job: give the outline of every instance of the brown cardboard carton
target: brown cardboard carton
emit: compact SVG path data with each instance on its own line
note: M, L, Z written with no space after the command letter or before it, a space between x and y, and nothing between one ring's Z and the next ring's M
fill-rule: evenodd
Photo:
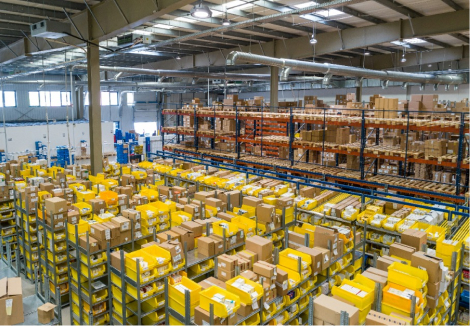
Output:
M47 213L52 214L59 214L67 212L67 201L61 198L55 197L51 198L49 198L45 200L45 209Z
M222 212L218 212L217 214L217 218L223 219L224 220L228 222L231 222L233 218L234 218L238 217L227 213Z
M441 282L442 276L442 272L441 265L443 265L443 260L434 256L428 255L423 252L416 252L412 254L411 261L411 266L427 271L428 275L428 283L434 283Z
M194 321L196 325L210 325L210 313L207 311L198 306L194 309ZM214 325L226 325L224 320L224 323L221 322L221 318L214 315L213 319Z
M269 223L273 222L276 214L275 209L276 211L276 207L272 205L265 204L261 204L257 206L256 212L258 220L259 221Z
M193 221L182 222L181 227L182 227L193 232L194 236L194 238L200 237L202 235L203 227L202 225L197 223Z
M321 188L307 186L302 188L301 188L299 193L300 195L300 196L308 198L313 198L321 193Z
M214 242L214 254L216 255L220 255L224 250L223 242L223 238L220 237L216 235L210 235L209 238L211 238Z
M111 266L115 268L119 271L121 271L121 252L124 252L121 250L117 251L113 251L111 254Z
M314 233L314 246L319 247L330 249L332 253L332 257L333 261L336 257L339 257L338 248L338 230L330 228L317 226ZM329 243L332 246L329 248Z
M253 272L259 275L264 277L269 280L275 280L277 273L277 271L276 266L269 264L265 264L258 262L256 262L253 266Z
M427 243L427 233L423 231L414 229L407 229L402 233L401 238L401 243L408 246L412 247L417 251L421 251L424 245L428 244Z
M319 273L321 273L322 269L323 252L317 248L316 247L312 248L304 247L306 246L302 246L297 249L297 251L310 255L312 262L311 266L313 275L315 276Z
M288 231L288 236L289 248L296 249L297 249L300 247L305 246L306 238L305 239L305 234L301 234L293 231Z
M5 325L13 325L25 322L24 321L22 287L21 278L4 278L0 280L0 307L3 307L0 310L0 322Z
M349 315L349 325L359 325L359 309L353 306L328 296L322 294L314 300L314 317L334 325L341 325L340 321L341 311L346 311Z
M395 243L391 245L390 244L390 248L389 252L390 256L394 256L405 259L406 260L411 261L412 256L415 251L416 251L414 247L409 246L402 244Z
M366 270L369 274L370 273L380 276L384 278L388 278L388 271L381 270L377 268L371 267L370 267Z
M90 233L92 237L98 240L102 240L106 241L111 240L111 230L107 227L101 223L95 223L90 225Z
M92 209L93 213L97 215L101 214L105 212L107 208L105 201L101 199L92 199L87 202L92 206Z
M385 315L387 314L377 312L373 310L370 310L366 318L365 324L366 326L373 325L405 325L409 325L409 323L407 323L403 320L390 315Z
M253 207L255 207L255 208L259 205L263 204L263 199L251 196L245 196L247 197L243 197L243 201L242 204L245 205Z
M116 238L120 236L120 232L119 225L116 224L111 222L103 222L101 224L109 229L111 233L111 240Z
M314 247L316 250L321 252L322 256L322 260L321 269L324 270L330 266L331 264L332 259L330 250L320 247Z
M180 242L171 241L167 241L159 244L160 247L170 252L172 258L172 262L173 266L177 266L180 265L184 257L183 255L183 251L182 246Z
M171 231L177 234L179 234L183 247L186 243L186 249L189 251L194 249L195 247L195 240L194 233L191 231L181 227L177 226L172 228Z
M385 287L385 286L387 282L387 278L371 273L366 270L366 271L363 272L362 275L373 281L382 285L382 288Z
M118 226L120 231L123 232L130 230L131 230L131 221L128 219L122 216L118 216L111 219L111 222L117 225Z
M38 314L38 322L42 324L49 324L54 318L54 309L57 306L51 303L47 302L41 306L37 308Z
M246 249L255 253L258 254L258 257L260 260L264 260L272 258L273 247L273 243L272 241L259 236L255 236L248 238L246 241Z
M215 255L215 243L213 239L209 237L202 237L198 238L198 253L202 255L207 257L211 257Z
M170 230L168 231L162 232L157 234L157 241L158 243L162 243L167 241L170 240L174 240L178 242L182 241L181 240L180 235Z
M377 260L376 268L381 270L384 271L388 271L388 267L394 262L401 262L400 260L389 256L381 256L383 257L379 257Z
M99 245L99 241L90 236L88 238L89 251L87 252L90 254L100 250ZM79 245L86 250L87 248L87 240L86 236L81 236L79 239Z
M80 214L78 211L74 210L69 210L67 213L67 220L68 224L72 224L74 225L79 223L80 218Z
M219 270L229 271L234 271L237 264L237 259L233 256L232 256L224 254L219 256L217 261Z

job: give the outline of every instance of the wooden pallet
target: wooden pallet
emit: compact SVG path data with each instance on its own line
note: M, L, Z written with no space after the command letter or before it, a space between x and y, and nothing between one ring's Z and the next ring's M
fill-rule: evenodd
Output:
M457 155L450 154L446 154L446 155L438 157L438 161L439 163L444 162L449 162L456 163L458 158Z

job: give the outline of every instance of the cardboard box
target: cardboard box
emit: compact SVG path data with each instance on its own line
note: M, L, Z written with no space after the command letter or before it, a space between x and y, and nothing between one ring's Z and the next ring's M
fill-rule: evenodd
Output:
M0 280L0 323L7 325L13 325L25 322L24 321L23 303L22 286L21 278L4 278ZM7 301L9 306L7 308Z
M424 252L416 252L412 254L411 261L411 266L427 271L428 275L428 283L434 283L441 282L442 274L441 265L443 265L443 260L434 256L425 254Z
M101 199L92 199L87 202L92 206L92 209L93 213L97 215L105 213L105 212L107 209L107 207L105 201Z
M253 266L253 272L259 275L264 277L269 280L276 280L277 270L276 266L269 264L264 264L260 262L256 262Z
M414 247L408 246L403 244L395 243L391 245L390 246L389 255L391 256L395 256L410 261L414 252L416 251Z
M276 214L276 207L272 205L265 204L261 204L257 206L256 211L258 221L269 223L273 222Z
M210 313L207 311L198 306L194 309L194 321L196 325L210 325ZM214 325L226 325L224 320L224 323L221 322L221 318L214 315L213 319Z
M45 207L46 213L53 214L67 213L67 201L61 198L56 197L52 197L45 200Z
M210 277L200 282L199 283L203 289L206 289L212 286L217 286L223 289L226 289L226 283L214 277Z
M295 249L299 249L298 248L306 245L306 240L305 234L301 234L293 231L288 231L288 242L289 248Z
M111 219L111 222L115 224L119 227L120 232L124 232L130 230L131 230L131 222L129 219L122 216L118 216Z
M323 270L329 267L331 264L332 259L330 250L320 247L315 247L313 248L320 252L321 252L322 256L322 265L321 269Z
M100 250L99 245L99 241L90 236L88 238L89 251L87 252L90 254ZM86 236L81 236L79 239L79 245L86 250L87 248L87 240Z
M37 308L38 314L38 322L42 324L48 324L55 318L54 313L54 309L57 306L51 303L47 302L41 306Z
M349 315L349 325L359 325L359 309L353 306L328 296L322 294L314 300L314 318L320 319L333 325L341 325L340 321L341 311L346 311Z
M173 266L177 266L180 265L183 260L184 256L183 255L183 251L182 246L180 242L172 241L168 241L159 244L160 247L170 252L172 258L172 262Z
M119 271L121 271L121 252L124 252L121 250L117 250L119 251L113 251L111 254L111 266L115 268Z
M67 222L70 224L74 224L72 225L78 224L80 219L80 215L79 211L73 210L69 210L67 213Z
M331 249L333 261L337 257L339 257L338 246L338 230L326 227L316 226L314 233L314 247L320 247L328 249ZM328 247L330 242L331 248Z
M370 310L366 318L365 324L366 326L371 325L410 325L402 319L394 317L390 315L385 315L387 314L377 312L373 310Z
M376 268L381 270L384 271L388 271L388 267L394 262L401 262L400 260L389 256L381 256L383 257L379 257L377 260Z
M209 237L202 237L198 238L198 253L202 255L207 257L211 257L215 255L215 243L213 239Z
M98 240L102 240L107 241L111 240L111 230L105 226L101 223L95 223L90 225L90 232L91 236Z
M156 235L157 239L157 243L161 243L165 242L169 240L173 240L179 242L180 242L180 235L170 230L168 231L167 231L159 233Z
M194 233L191 231L181 227L177 226L172 228L171 231L179 235L181 242L183 245L183 247L186 243L186 247L187 251L194 250L195 246L195 240Z
M272 241L259 236L254 236L247 239L246 240L246 250L252 251L253 252L257 254L259 260L263 260L272 259L273 246L273 242Z
M217 260L218 265L218 269L230 272L235 270L235 266L237 265L237 259L233 256L228 255L226 254L222 254L224 255L220 255Z
M366 270L361 274L365 277L366 277L371 280L382 285L382 288L385 287L385 286L387 282L387 278L371 273Z
M371 267L370 267L366 270L369 274L370 273L386 278L388 278L388 271L381 270L377 268Z
M210 235L209 238L211 238L214 242L214 254L216 255L220 255L224 250L223 242L223 238L220 237L216 235Z
M315 276L316 275L322 271L322 262L324 253L316 247L312 248L304 247L306 246L302 246L297 249L300 252L310 255L312 262L311 266L313 275Z
M407 229L402 233L401 238L401 244L406 245L412 247L417 251L421 251L424 245L428 244L427 243L427 233L423 231L414 229Z
M193 221L182 222L181 227L182 227L194 233L194 238L200 237L202 234L203 230L203 226L200 224Z

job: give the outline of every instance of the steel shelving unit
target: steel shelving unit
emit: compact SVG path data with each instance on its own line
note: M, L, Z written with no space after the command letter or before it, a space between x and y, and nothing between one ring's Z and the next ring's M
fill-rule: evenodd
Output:
M426 125L416 122L417 119L410 119L410 114L404 114L406 123L399 124L388 119L372 119L367 116L367 110L353 110L362 112L360 116L340 119L341 116L331 116L328 112L329 108L317 109L323 111L323 114L312 115L307 118L295 116L297 112L290 108L290 114L279 114L275 117L267 117L259 107L258 112L261 117L242 115L235 105L232 111L220 111L213 107L198 111L194 105L193 109L173 109L161 111L163 149L172 149L165 145L164 134L176 134L167 143L180 143L180 135L193 136L195 153L201 149L198 145L198 138L207 138L213 140L235 142L235 153L230 153L230 157L238 160L240 156L240 144L244 143L250 146L269 146L268 150L274 148L287 147L290 153L289 159L285 161L287 166L295 168L293 154L293 149L300 149L338 155L350 155L357 156L363 164L360 165L360 178L340 177L343 181L363 185L368 172L378 176L371 179L377 179L376 183L381 183L377 169L379 159L385 159L399 162L403 175L393 178L397 181L390 185L392 189L397 189L396 183L403 184L401 191L410 194L418 193L404 186L408 180L419 181L408 175L409 170L407 166L411 163L425 164L455 169L456 179L454 194L462 201L460 180L462 173L468 173L469 166L468 161L464 162L463 151L464 147L469 147L463 134L468 133L468 113L457 113L456 116L460 116L460 122L440 125L437 117ZM459 149L455 160L425 158L409 153L409 146L406 144L404 153L387 154L386 151L376 151L374 147L367 147L367 139L375 131L375 144L379 144L380 130L399 130L403 134L407 135L412 131L451 133L459 136ZM251 134L242 135L239 130L233 135L222 133L199 131L197 123L198 118L208 118L235 119L238 128L242 122L262 120L263 123L285 123L289 132L287 133L285 142L278 142L263 138L262 134L256 139L251 138ZM360 146L355 148L347 148L343 146L325 146L325 141L311 145L295 140L294 136L297 126L303 124L307 125L338 126L349 126L360 130ZM436 185L436 190L429 191L437 198L444 198L442 192L446 185L426 180L429 185ZM180 119L174 117L192 116L194 120L194 128L181 128ZM375 165L372 171L364 166L367 158L373 160L370 166ZM169 128L165 124L176 124ZM222 152L213 151L214 156ZM441 113L451 118L451 114ZM433 112L433 117L437 116L437 112ZM192 152L188 147L185 152ZM333 180L334 176L326 176ZM250 163L260 163L255 160ZM318 165L309 163L312 167ZM173 150L179 151L180 147ZM368 130L372 131L367 135ZM451 194L447 189L447 194Z

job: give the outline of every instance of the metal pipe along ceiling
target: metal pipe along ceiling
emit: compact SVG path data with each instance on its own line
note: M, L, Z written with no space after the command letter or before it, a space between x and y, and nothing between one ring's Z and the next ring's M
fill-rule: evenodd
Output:
M198 72L175 70L157 70L138 68L120 67L100 66L100 70L121 73L128 73L148 75L154 75L162 77L171 77L192 78L215 79L230 80L253 81L270 81L270 74L255 74L233 73L218 73ZM308 76L293 76L288 79L290 81L307 81L322 80L322 77ZM87 65L76 65L73 69L86 69Z
M380 71L333 64L309 62L289 59L281 59L265 56L236 51L232 51L227 57L226 62L227 65L235 65L242 62L257 63L272 66L276 66L284 69L281 77L285 78L289 71L285 68L291 68L296 70L321 73L328 75L335 75L357 77L361 77L373 79L378 79L386 81L410 82L424 84L436 84L457 85L465 82L465 78L461 75L439 75L429 74L409 73L393 71Z

